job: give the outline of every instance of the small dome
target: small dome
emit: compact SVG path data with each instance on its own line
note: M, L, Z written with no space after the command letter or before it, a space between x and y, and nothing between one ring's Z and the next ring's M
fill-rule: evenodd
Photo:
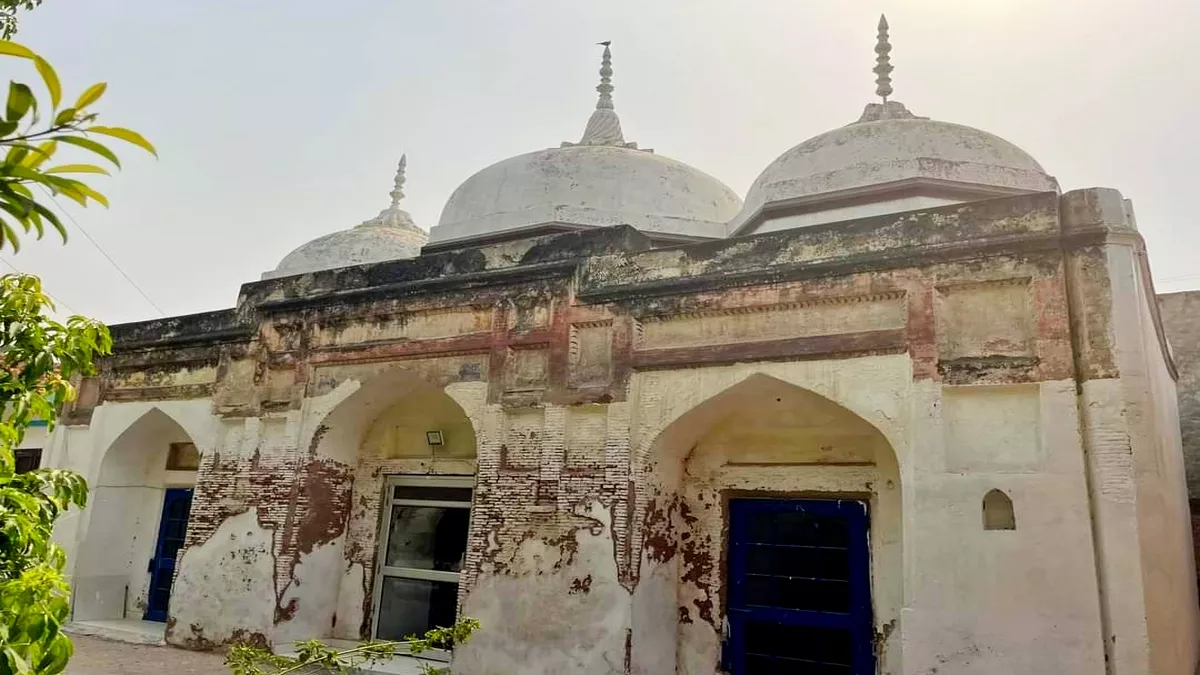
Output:
M857 189L919 179L965 187L1000 188L1015 192L1058 191L1058 184L1030 155L1011 143L997 136L971 127L921 118L909 117L860 121L815 137L788 150L765 169L749 189L742 214L734 224L736 228L753 218L767 205L823 196L833 197Z
M430 236L435 243L554 223L594 227L627 224L645 232L692 237L724 237L725 222L737 214L742 202L734 192L714 177L680 162L649 152L616 145L576 145L533 152L504 160L473 175L453 192Z
M784 153L762 172L748 191L742 213L729 225L732 232L800 226L1023 192L1058 191L1058 183L1029 154L998 136L970 127L918 117L896 101L889 101L892 71L886 19L881 17L876 55L877 92L884 102L869 104L858 121L807 140ZM775 218L780 219L768 227L758 226Z
M399 207L405 175L406 158L402 156L392 192L392 204L375 217L355 227L325 235L300 246L284 257L274 270L263 274L263 280L349 266L417 257L428 238L428 234L415 225L410 215Z
M685 164L653 153L626 142L612 100L611 51L606 42L600 71L599 98L580 141L507 159L477 172L454 191L443 210L438 225L431 229L431 245L535 228L539 226L598 227L626 224L660 238L676 239L717 238L725 236L725 224L738 213L742 203L737 194L714 177Z

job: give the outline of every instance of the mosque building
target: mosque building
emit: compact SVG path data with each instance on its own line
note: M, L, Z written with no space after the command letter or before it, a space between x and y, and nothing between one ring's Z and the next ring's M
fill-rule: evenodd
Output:
M1028 153L989 132L916 115L893 97L887 23L881 20L876 50L877 96L856 121L797 144L765 168L743 198L711 175L626 140L614 105L612 51L604 45L598 101L579 141L511 157L478 171L453 192L428 235L402 208L406 163L402 157L389 206L369 221L306 243L241 291L232 309L114 326L115 349L47 441L42 463L81 471L94 490L87 510L63 521L56 535L69 552L74 626L157 621L170 644L200 649L246 641L279 646L301 639L398 639L470 615L483 628L449 657L456 675L871 674L1183 675L1194 672L1200 625L1173 362L1130 201L1108 187L1067 191Z

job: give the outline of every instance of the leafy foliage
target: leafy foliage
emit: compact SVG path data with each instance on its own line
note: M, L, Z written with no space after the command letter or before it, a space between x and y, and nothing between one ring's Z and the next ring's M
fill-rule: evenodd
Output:
M115 139L132 144L156 155L155 147L140 134L127 128L95 124L98 116L92 109L108 89L106 83L96 83L84 90L71 105L63 106L62 89L57 73L47 61L26 47L10 41L0 40L0 55L30 61L39 75L50 101L40 103L29 85L11 80L0 119L0 200L0 249L7 245L19 250L18 228L27 234L33 231L40 240L49 225L66 241L67 233L59 217L45 202L47 196L61 195L85 207L94 202L108 207L107 198L77 176L83 174L109 175L109 170L98 164L73 162L47 166L62 146L69 146L120 169L120 158L100 140Z
M62 324L46 316L54 308L36 276L10 275L0 277L0 675L55 675L63 671L72 652L71 642L61 629L69 614L69 589L63 574L65 553L50 539L55 521L71 507L85 507L88 489L82 475L51 468L17 475L15 453L32 421L41 420L53 428L60 405L74 397L71 377L93 373L95 358L111 352L111 337L103 324L75 315ZM101 82L85 89L71 105L64 107L59 76L46 60L20 44L0 39L0 55L32 63L49 100L41 103L29 85L11 81L0 114L0 248L19 249L18 229L41 238L48 225L66 239L66 229L45 200L59 194L83 206L95 201L107 207L107 198L73 175L109 173L105 168L88 163L47 164L61 146L71 146L119 167L119 158L96 138L115 138L154 152L154 147L139 134L124 128L97 125L92 107L104 95L107 86ZM0 34L11 35L16 7L32 8L38 0L0 0Z
M108 330L98 322L75 315L63 324L46 317L53 307L38 278L27 275L0 276L0 421L0 675L21 674L52 675L63 671L72 652L71 642L60 630L69 613L69 589L63 575L65 553L50 539L55 520L72 506L85 507L87 498L87 484L78 473L57 469L42 469L17 475L14 455L32 421L41 419L54 426L60 404L75 397L71 377L94 373L94 358L110 352L112 343Z
M351 649L339 650L328 646L319 640L296 642L297 657L280 656L261 648L243 645L232 647L225 662L234 675L316 675L320 673L347 674L364 665L402 654L419 655L433 649L448 650L467 641L480 626L477 619L465 617L458 619L453 627L431 629L422 638L410 637L404 641L382 641L370 642ZM448 669L436 666L423 659L420 664L425 675L441 675L450 673Z
M9 39L17 32L17 21L16 17L18 9L31 10L40 5L43 0L0 0L0 38L5 39Z

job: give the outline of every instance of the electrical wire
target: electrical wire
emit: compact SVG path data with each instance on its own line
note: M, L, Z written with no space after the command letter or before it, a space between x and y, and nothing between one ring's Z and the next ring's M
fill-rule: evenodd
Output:
M88 232L75 219L62 205L57 199L55 195L44 187L39 186L55 204L60 212L67 217L70 221L85 237L108 261L141 296L163 317L167 316L166 312L138 285Z

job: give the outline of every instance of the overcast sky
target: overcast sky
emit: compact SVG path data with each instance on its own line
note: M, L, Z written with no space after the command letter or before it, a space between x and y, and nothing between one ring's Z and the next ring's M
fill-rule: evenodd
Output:
M255 280L294 247L323 234L358 224L386 206L395 164L402 151L409 154L406 207L422 227L434 225L451 190L474 172L500 159L578 139L594 104L600 40L613 40L615 100L628 139L716 175L741 195L772 159L807 138L856 119L873 96L875 23L883 10L891 22L895 95L916 114L983 128L1032 153L1065 189L1111 186L1133 199L1160 292L1200 287L1200 226L1196 217L1200 170L1200 83L1195 64L1198 0L601 0L326 0L45 0L45 6L23 16L20 40L55 64L70 98L100 79L111 85L98 109L105 123L137 128L159 146L157 162L128 148L124 172L96 183L112 199L112 209L71 210L73 217L168 316L231 307L243 282ZM49 290L72 310L115 323L162 315L74 226L67 246L48 238L5 258L17 268L42 275ZM10 66L9 76L36 84L36 75Z

